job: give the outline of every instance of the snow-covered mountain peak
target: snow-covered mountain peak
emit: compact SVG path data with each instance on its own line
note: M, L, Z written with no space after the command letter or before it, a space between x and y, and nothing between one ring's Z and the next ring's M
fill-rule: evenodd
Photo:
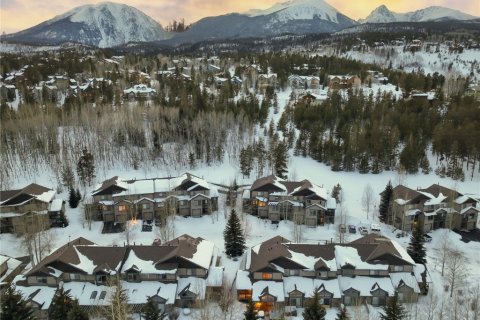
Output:
M30 39L40 38L47 39L54 41L67 41L83 43L93 45L100 47L110 47L134 41L138 42L163 40L167 37L165 32L160 24L136 8L123 4L111 2L104 2L92 5L85 5L77 7L63 14L57 16L36 26L18 33L19 36Z
M475 17L457 10L438 6L433 6L411 12L403 13L396 13L389 10L384 4L375 9L364 19L359 20L360 23L378 23L401 22L422 22L427 21L450 20L465 20L474 19Z
M298 20L309 20L315 17L333 22L337 22L337 17L338 11L326 2L322 0L289 0L289 1L278 3L267 9L263 10L250 10L245 14L251 17L262 16L276 14L279 21Z

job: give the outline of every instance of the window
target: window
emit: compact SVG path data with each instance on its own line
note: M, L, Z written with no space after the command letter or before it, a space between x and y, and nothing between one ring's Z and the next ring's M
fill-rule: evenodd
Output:
M47 284L47 277L39 276L38 275L37 280L38 283Z
M108 195L101 195L101 200L108 200Z
M404 300L404 293L402 292L398 292L398 300L399 302L403 302Z
M320 271L319 273L318 271L318 276L322 278L326 278L328 274L328 272L326 271Z
M331 299L329 298L324 298L320 299L320 304L325 305L330 305L331 303Z
M374 297L376 296L372 297L372 305L374 306L378 306L380 302L380 301L379 297Z
M342 269L342 275L347 276L353 276L354 272L354 270L352 269Z
M370 270L369 274L370 272L370 275L378 275L379 273L379 271L377 270Z
M402 266L394 266L394 271L399 272L404 271L404 267Z
M240 290L238 298L238 300L245 301L251 300L252 296L252 291L250 290Z
M165 274L158 274L156 276L158 281L159 280L163 280L167 278L167 275Z
M352 297L348 296L344 296L344 303L347 307L348 306L352 305L352 301L353 301Z
M138 281L139 277L140 276L136 273L129 272L128 274L127 272L127 281Z
M97 291L93 291L91 294L90 298L91 300L96 298L97 294Z
M262 273L262 279L267 280L272 279L273 277L272 273Z
M146 203L142 204L142 209L150 209L150 205L151 204Z
M187 201L185 200L181 200L180 203L181 206L187 205L186 204Z
M197 200L197 203L195 203L199 206L201 206L203 202L202 200Z
M70 280L80 280L80 274L72 273L70 275Z
M164 202L160 202L157 204L157 207L161 208L159 207L164 207Z
M96 281L100 283L105 283L107 279L106 275L101 274L97 274L96 277Z
M118 208L119 212L123 212L126 211L126 206L124 205L120 205Z
M474 219L476 216L476 214L474 213L470 213L469 215L469 219Z
M188 275L195 275L196 273L196 269L186 269L187 276Z
M300 270L296 269L293 269L289 270L289 275L292 276L296 276L300 275Z
M433 221L434 220L434 216L432 215L433 216L428 216L427 219L429 221Z
M102 291L99 297L99 300L101 300L105 299L107 291L106 293L106 291Z

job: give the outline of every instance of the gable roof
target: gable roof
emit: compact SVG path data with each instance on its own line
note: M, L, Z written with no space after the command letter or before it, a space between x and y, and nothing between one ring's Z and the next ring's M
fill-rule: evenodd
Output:
M35 183L33 183L21 189L10 190L0 191L0 206L10 206L19 205L33 199L36 199L42 202L46 202L47 203L51 201L55 195L55 191Z

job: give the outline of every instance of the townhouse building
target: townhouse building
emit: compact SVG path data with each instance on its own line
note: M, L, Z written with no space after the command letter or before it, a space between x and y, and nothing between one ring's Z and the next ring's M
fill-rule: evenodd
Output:
M187 307L194 307L211 291L213 292L222 286L223 274L223 267L219 267L218 250L211 241L184 235L160 245L104 246L97 245L84 238L78 238L64 245L49 255L25 274L14 278L16 288L33 307L38 319L48 319L48 312L55 293L60 286L75 299L79 301L81 307L93 314L110 303L110 296L115 292L116 286L121 285L128 297L128 304L133 312L140 311L149 299L153 300L161 311L168 311L172 306Z
M203 179L187 173L177 177L134 180L128 180L115 176L99 184L92 193L93 203L93 219L113 223L125 223L129 220L141 219L146 220L159 220L168 215L175 215L199 217L217 210L218 206L218 194L217 189Z
M383 307L396 292L401 302L415 302L422 292L421 287L426 288L431 281L424 266L415 263L403 247L394 241L377 234L371 234L349 243L303 244L292 243L287 239L278 236L250 248L244 261L244 269L238 271L234 283L238 299L242 301L254 300L256 309L271 313L286 306L290 309L303 308L313 297L316 290L319 294L321 304L326 307L338 307L342 304L348 306L366 304Z
M271 175L256 180L248 191L244 195L243 203L245 211L263 218L267 218L274 222L282 220L293 220L298 223L313 227L326 224L333 224L335 219L336 202L334 198L330 197L324 188L314 184L308 180L296 181L287 181L273 175Z
M53 190L37 184L33 183L23 188L0 191L0 233L14 233L20 235L30 232L35 232L47 229L53 226L57 226L61 216L65 211L65 201L55 198L57 193Z
M393 197L392 208L389 216L385 222L393 225L400 230L409 231L413 230L416 224L421 224L424 232L428 232L440 228L464 230L472 230L476 228L477 224L479 208L478 203L480 199L480 195L468 194L464 194L437 184L433 184L427 188L414 190L403 185L399 185L393 188Z

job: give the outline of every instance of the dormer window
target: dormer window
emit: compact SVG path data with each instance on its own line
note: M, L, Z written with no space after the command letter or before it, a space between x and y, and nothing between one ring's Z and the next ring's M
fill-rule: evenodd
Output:
M326 271L319 271L318 274L319 277L322 278L326 278L328 276L328 272Z
M96 277L96 282L99 283L106 283L107 279L107 276L104 274L97 274Z
M134 272L127 272L127 281L131 282L135 282L140 280L140 277L138 273Z
M47 284L47 277L43 276L37 276L37 281L38 283Z

